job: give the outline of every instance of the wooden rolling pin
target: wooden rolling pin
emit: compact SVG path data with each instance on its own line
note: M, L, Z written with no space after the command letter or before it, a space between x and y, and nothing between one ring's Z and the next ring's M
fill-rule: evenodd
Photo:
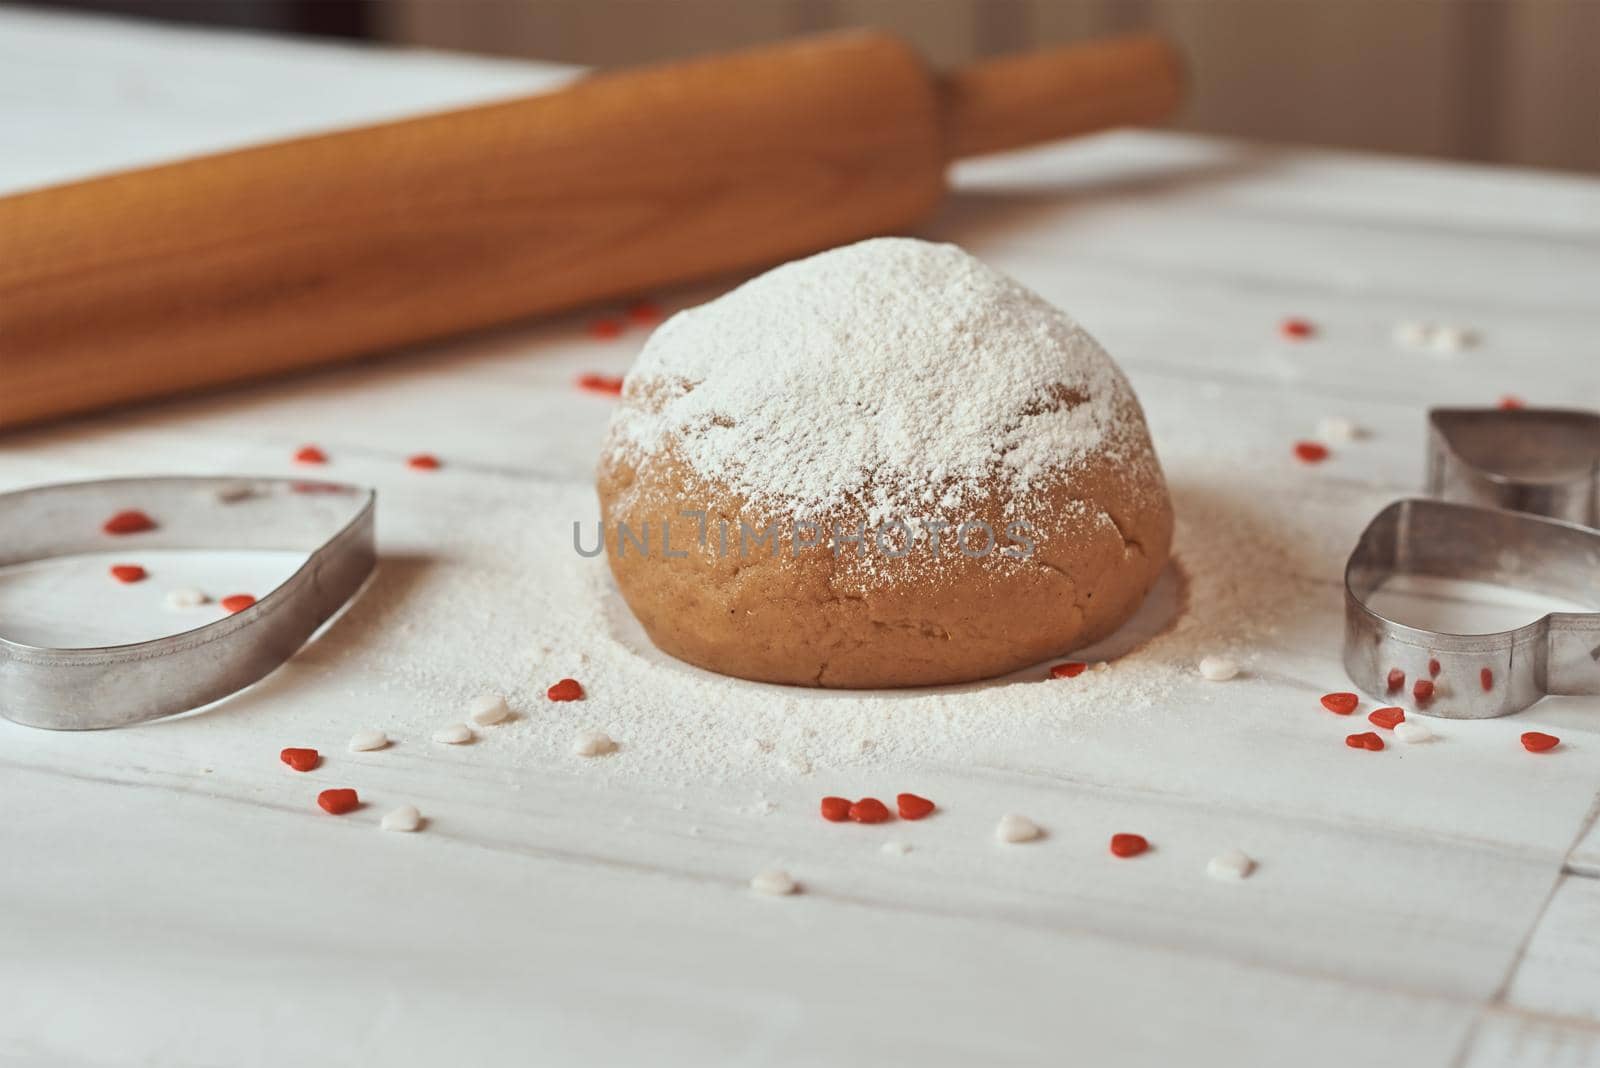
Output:
M1183 93L1181 63L1166 41L1142 35L981 62L939 79L900 39L872 32L827 36L721 57L587 78L550 94L256 147L0 198L0 428L309 366L760 264L911 226L928 215L941 197L948 161L1104 128L1162 120Z

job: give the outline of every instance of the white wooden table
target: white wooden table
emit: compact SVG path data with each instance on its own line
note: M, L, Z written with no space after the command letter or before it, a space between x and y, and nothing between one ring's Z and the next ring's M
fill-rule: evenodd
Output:
M570 520L594 515L589 475L608 404L571 388L578 371L625 369L642 335L600 345L573 318L277 383L9 436L0 442L0 489L81 477L166 472L290 473L293 448L313 440L336 457L327 474L378 486L383 564L376 584L351 613L261 686L202 714L124 731L69 736L0 725L0 1061L30 1065L1043 1063L1480 1066L1600 1064L1600 700L1551 700L1510 721L1439 723L1436 744L1370 756L1341 745L1349 724L1316 710L1317 695L1340 687L1338 565L1365 519L1419 482L1423 409L1433 402L1600 402L1600 181L1124 133L972 165L928 235L958 241L1074 312L1123 364L1144 400L1178 503L1190 602L1177 634L1237 635L1249 677L1211 686L1170 661L1177 637L1119 661L1114 672L1167 673L1160 699L1123 713L1004 720L1032 680L885 706L876 759L698 764L670 738L742 728L693 708L706 682L634 646L607 599L602 565L570 553ZM565 76L542 66L301 44L0 11L0 189L16 189L226 145L527 91ZM943 806L938 818L892 832L918 848L890 859L868 829L822 824L818 797L891 793L912 783ZM609 765L567 756L542 687L578 671L592 687L582 715L635 728ZM485 687L509 692L523 716L475 746L442 752L417 731ZM846 699L749 688L752 724L847 723ZM1451 361L1396 350L1391 325L1415 317L1469 323L1484 342ZM1318 469L1296 467L1287 450L1325 415L1350 415L1374 433ZM41 608L0 583L0 621L92 618L100 593L62 592ZM897 742L980 713L995 718L981 754ZM1237 843L1262 861L1255 877L1234 886L1205 879L1206 858ZM1003 811L1025 811L1051 830L1043 842L1005 848L989 836ZM349 778L372 804L340 821L316 811L312 792ZM793 899L753 896L746 879L777 858L805 884ZM411 800L431 819L415 837L375 831L385 805ZM1109 831L1142 830L1158 848L1133 863L1104 856ZM356 728L387 725L402 741L386 754L344 753ZM276 763L282 745L316 745L330 763L307 778ZM1297 347L1274 333L1285 314L1312 317L1321 335ZM1516 745L1528 728L1560 734L1561 749L1535 758ZM421 476L399 461L424 449L447 467ZM662 692L661 706L645 720L619 702Z

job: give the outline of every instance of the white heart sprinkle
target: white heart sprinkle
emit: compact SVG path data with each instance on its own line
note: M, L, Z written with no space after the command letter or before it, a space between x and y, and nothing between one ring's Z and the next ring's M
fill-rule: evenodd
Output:
M1028 818L1017 814L1006 814L1001 817L995 829L996 839L1006 843L1018 843L1025 842L1038 838L1042 832L1040 828Z
M464 724L457 723L445 726L434 732L432 736L435 742L454 745L466 743L474 737L471 729Z
M798 889L798 884L788 872L775 868L769 868L758 872L750 881L750 888L758 893L776 896L793 895Z
M1235 677L1240 669L1236 662L1229 658L1213 656L1208 656L1201 659L1197 667L1199 674L1204 678L1211 681L1226 681Z
M1429 345L1435 328L1429 323L1412 321L1396 324L1392 336L1395 343L1403 347L1414 349L1423 349Z
M908 842L891 840L884 843L880 848L881 852L891 855L905 855L910 853L913 847Z
M1473 344L1474 336L1468 329L1450 325L1440 325L1434 329L1428 347L1435 352L1445 354L1457 353Z
M495 725L504 721L510 716L511 711L503 696L496 694L485 694L472 700L468 707L469 718L475 723L481 726Z
M382 818L380 826L385 831L410 832L418 831L421 821L421 817L418 809L411 805L402 805L385 814Z
M1320 419L1318 423L1317 436L1322 442L1332 445L1346 444L1362 436L1359 428L1350 420L1343 417L1332 416Z
M1423 723L1410 719L1406 719L1397 724L1393 731L1394 737L1403 743L1414 744L1428 741L1434 736L1431 730Z
M351 737L348 744L349 750L355 752L378 750L386 747L389 741L384 731L373 729L365 729L358 732Z
M183 611L193 609L209 603L210 597L203 591L196 588L180 588L169 591L165 596L164 603L166 608L174 611Z
M572 744L572 752L576 755L586 757L595 757L609 754L617 750L617 742L604 732L597 730L585 730L576 735Z
M1239 849L1231 849L1210 859L1207 865L1207 873L1211 878L1223 881L1237 881L1246 878L1254 870L1255 862Z

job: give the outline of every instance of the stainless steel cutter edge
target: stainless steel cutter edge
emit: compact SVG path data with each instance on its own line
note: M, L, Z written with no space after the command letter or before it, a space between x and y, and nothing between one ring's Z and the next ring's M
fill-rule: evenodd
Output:
M1421 712L1451 718L1487 718L1518 712L1548 694L1600 694L1600 613L1551 613L1518 628L1486 634L1457 634L1407 626L1372 609L1366 600L1389 575L1400 573L1494 580L1525 588L1542 586L1507 570L1506 544L1536 545L1532 563L1555 556L1582 563L1591 556L1600 561L1600 530L1536 516L1417 497L1398 501L1384 508L1365 529L1346 566L1344 664L1353 682L1369 694L1392 703L1404 703ZM1429 683L1419 696L1417 682Z
M285 661L350 600L376 567L374 491L337 483L281 479L175 476L53 484L0 494L0 533L24 498L37 504L41 497L83 519L46 551L24 559L107 548L111 542L76 530L91 530L108 511L156 497L204 508L209 501L220 516L244 507L253 513L250 529L272 547L307 551L307 558L288 579L245 610L182 633L126 645L64 649L35 646L0 638L0 715L24 725L59 730L104 729L165 717L208 704L260 680ZM160 547L243 548L201 518L187 533L171 531ZM113 543L131 548L140 542L130 540Z
M1520 711L1547 694L1600 694L1600 613L1552 613L1523 626L1498 633L1459 635L1407 626L1374 611L1366 600L1390 574L1404 573L1483 580L1600 604L1600 462L1600 413L1574 409L1495 409L1439 408L1428 413L1427 470L1429 499L1415 498L1391 503L1368 524L1346 564L1344 663L1353 682L1373 696L1409 702L1421 712L1456 718L1486 718Z

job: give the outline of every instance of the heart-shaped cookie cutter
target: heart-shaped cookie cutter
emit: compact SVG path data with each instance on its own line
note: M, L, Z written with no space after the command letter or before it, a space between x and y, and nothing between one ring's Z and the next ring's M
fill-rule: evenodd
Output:
M1407 626L1374 611L1368 600L1391 576L1406 575L1487 582L1600 606L1600 464L1600 414L1564 409L1437 409L1429 412L1428 498L1403 499L1383 509L1366 528L1347 562L1344 662L1352 681L1368 693L1391 701L1404 695L1421 712L1451 718L1486 718L1518 712L1549 694L1600 694L1600 612L1557 612L1513 630L1484 634L1457 634Z
M248 608L185 632L138 643L104 647L48 648L0 639L0 713L19 724L50 729L73 730L117 727L168 716L208 704L255 683L284 662L355 595L376 565L374 491L336 483L257 478L149 477L44 485L0 495L0 566L115 548L305 551L308 559L287 579ZM109 515L134 507L156 520L153 530L115 536L100 527Z

